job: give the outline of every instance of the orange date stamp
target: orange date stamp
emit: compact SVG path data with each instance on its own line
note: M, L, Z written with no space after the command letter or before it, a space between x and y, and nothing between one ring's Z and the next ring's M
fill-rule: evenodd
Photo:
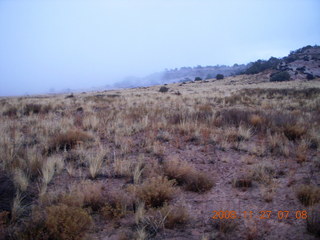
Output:
M244 211L240 212L234 211L212 211L213 214L211 218L214 219L269 219L273 218L280 219L307 219L308 215L307 211L303 210L299 211L268 211L264 210L262 211L257 212L251 211Z

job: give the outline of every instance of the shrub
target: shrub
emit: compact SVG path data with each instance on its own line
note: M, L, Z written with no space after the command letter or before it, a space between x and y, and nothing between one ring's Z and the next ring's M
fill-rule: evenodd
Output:
M170 179L174 179L180 185L184 186L186 190L190 191L199 192L205 192L209 190L214 186L214 182L213 181L209 176L204 173L198 171L189 165L185 163L181 163L179 160L175 159L172 160L165 163L164 168L165 175Z
M165 228L173 229L174 228L179 225L183 225L183 224L187 223L190 217L188 212L186 208L182 206L173 206L175 207L164 206L160 211L162 214L162 216L166 216L164 223Z
M149 237L154 238L158 232L159 232L165 228L172 229L180 225L187 223L189 219L189 215L187 211L184 207L180 206L176 207L166 205L161 208L156 210L152 209L149 213L150 214L141 216L141 218L137 223L137 225L141 228L145 229L149 236Z
M34 104L30 103L32 104L28 104L24 107L23 112L24 115L29 115L31 113L35 114L39 114L41 111L41 105L39 104Z
M78 130L68 130L68 131L64 133L60 133L54 136L50 139L49 144L48 153L51 153L55 151L61 151L65 150L69 151L70 150L74 147L80 142L83 142L91 140L92 138L90 135L85 132Z
M200 77L195 77L194 81L201 81L203 79Z
M300 139L307 131L306 127L301 124L295 123L297 124L291 125L285 125L283 131L285 135L289 140L293 140Z
M83 209L79 207L69 206L62 204L46 207L44 211L39 207L33 209L32 213L32 217L25 223L23 228L15 234L17 239L34 240L50 240L54 239L61 240L80 240L84 238L86 233L90 228L92 223L92 219L88 213Z
M159 92L163 93L168 92L169 88L168 88L164 86L162 86L161 88L160 86Z
M3 116L6 116L13 117L17 116L17 108L12 106L13 107L10 107L6 110L3 112Z
M213 219L212 223L211 224L214 228L223 233L225 233L223 234L229 233L235 230L238 224L238 222L236 220L232 219L226 219L222 218L224 219Z
M307 73L307 78L306 76L307 80L311 80L315 79L314 75L313 75L309 73Z
M250 111L239 109L234 108L230 109L225 109L217 112L215 116L215 124L219 126L224 125L235 125L233 126L238 127L242 124L246 125L250 125L251 112Z
M252 179L248 176L241 176L236 178L235 178L232 183L233 187L238 188L242 188L246 189L247 188L252 187Z
M186 181L185 188L187 191L199 192L202 193L210 190L214 185L213 181L212 180L207 174L201 172L197 172L197 171L187 177Z
M62 204L58 205L54 205L46 208L46 219L45 224L48 231L50 235L54 239L69 240L73 240L83 239L85 234L90 227L92 223L92 219L86 211L81 208L77 207L72 207L65 205Z
M11 211L11 207L13 203L15 196L15 194L16 190L13 182L12 179L7 176L4 172L0 170L0 212L2 211L6 211L10 212Z
M106 201L104 206L101 208L101 212L104 217L108 219L117 218L121 218L125 216L129 213L133 211L134 203L134 199L128 192L118 191L117 192L113 191L112 192L108 192L106 196L105 197Z
M273 82L277 82L286 81L290 80L290 74L286 71L282 71L284 72L279 72L271 75L270 77L270 81Z
M173 180L169 180L165 177L157 176L159 177L153 177L148 179L141 185L136 188L136 194L139 199L144 202L147 207L162 207L164 204L172 199L175 193L175 187L174 189L175 181Z
M216 77L217 80L221 80L224 79L224 75L222 74L217 74Z
M243 73L247 74L256 74L265 70L270 69L275 69L278 64L280 61L280 60L274 57L271 57L268 61L264 60L257 60L257 61L252 63L250 67Z
M304 185L299 186L297 190L296 189L296 194L299 200L303 205L308 206L313 205L319 202L320 200L320 188L316 186L312 185L308 185L304 184Z
M307 226L307 230L311 233L319 237L320 237L320 210L319 206L316 208L311 209L311 211L308 211Z

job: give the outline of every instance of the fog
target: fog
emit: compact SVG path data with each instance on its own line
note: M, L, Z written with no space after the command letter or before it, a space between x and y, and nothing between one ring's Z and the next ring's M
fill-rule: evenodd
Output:
M187 66L245 63L259 59L285 56L292 50L308 45L319 44L320 40L320 1L316 0L233 0L220 1L210 0L91 0L84 1L60 0L36 1L32 0L0 0L0 95L4 96L53 92L58 92L68 88L74 90L111 85L129 76L140 77L166 69Z

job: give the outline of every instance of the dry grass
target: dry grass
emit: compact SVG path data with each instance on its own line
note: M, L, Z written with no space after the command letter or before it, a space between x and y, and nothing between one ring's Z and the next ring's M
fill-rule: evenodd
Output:
M269 162L262 162L253 165L251 173L252 179L267 185L270 184L276 172L275 171L275 167Z
M88 160L90 177L93 179L97 177L97 176L100 172L103 164L104 158L106 154L106 151L100 147L97 152L91 152L87 154L87 156Z
M153 87L94 93L82 93L70 95L42 96L0 99L0 168L13 179L14 185L3 179L9 187L0 186L0 197L9 197L0 203L0 207L11 213L14 227L10 226L5 231L10 235L18 234L16 239L75 239L77 229L73 221L89 222L90 214L96 221L88 239L98 238L101 231L113 227L115 233L130 231L123 238L149 239L164 229L162 237L173 238L177 236L179 226L203 232L206 237L205 226L197 222L220 203L224 204L228 197L223 191L229 191L236 202L240 196L262 208L267 203L278 199L277 194L281 192L283 197L290 196L289 186L300 182L301 177L310 179L311 184L297 188L297 198L305 205L315 205L319 200L317 171L320 165L318 156L320 119L319 112L320 102L318 81L250 84L255 81L263 82L264 76L235 76L218 82L171 84L167 93L158 93L159 86ZM220 221L217 225L218 232L216 237L221 237L237 228L229 221ZM257 225L238 228L240 235L252 239L257 238ZM196 219L192 219L185 208L174 207L180 203L189 206ZM312 220L307 226L309 232L317 232L315 225ZM252 191L240 192L229 187L230 182L233 187L243 190L252 187ZM235 177L235 169L247 173ZM87 227L80 224L80 232L88 232ZM47 227L49 214L52 227L52 233ZM216 181L220 188L212 190ZM282 202L280 206L285 208L287 202ZM274 231L281 231L279 224ZM14 201L16 189L19 193ZM33 204L32 214L29 204ZM285 173L280 175L278 169Z

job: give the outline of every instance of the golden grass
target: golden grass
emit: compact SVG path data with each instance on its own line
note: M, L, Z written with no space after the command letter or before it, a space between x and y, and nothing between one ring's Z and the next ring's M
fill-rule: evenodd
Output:
M89 222L88 214L103 216L108 224L135 213L137 232L130 238L145 239L150 238L151 232L186 224L189 217L185 209L165 205L178 197L195 194L181 191L190 191L210 194L215 182L208 174L202 162L197 157L198 153L210 158L210 162L222 167L233 162L242 163L251 174L228 180L237 188L249 188L256 180L259 184L258 195L267 202L272 201L278 187L276 179L276 166L286 166L298 162L301 167L309 166L313 169L319 169L320 164L317 155L320 143L318 110L320 106L319 81L273 83L263 82L263 75L260 84L251 84L253 76L235 76L221 81L204 83L172 84L168 93L158 93L159 86L145 88L93 93L74 94L68 98L64 95L0 99L0 168L12 176L19 193L13 203L12 218L19 228L23 228L19 221L30 212L23 203L21 195L32 193L32 205L44 207L36 212L40 217L38 223L27 215L26 224L35 225L23 239L75 239L76 226L71 223L59 230L57 226L70 221L69 216L64 216L64 212L80 217L71 221L77 221L83 217L84 222ZM319 201L317 197L318 191L313 185L297 188L297 198L305 205L312 205ZM231 232L236 227L227 221L219 223L218 229L222 232ZM141 225L154 207L156 213L145 226ZM54 232L47 231L47 214L51 216ZM237 161L246 153L256 160ZM196 156L190 164L185 156L190 153ZM254 228L247 238L256 238ZM218 169L209 167L216 178ZM224 156L220 158L229 160L219 163L219 154ZM236 159L224 157L230 152ZM124 197L129 192L135 196ZM89 230L82 226L80 232ZM274 159L272 163L264 157ZM113 193L115 187L120 194ZM172 154L181 155L175 159ZM116 181L116 186L108 185ZM297 175L292 174L293 181Z

